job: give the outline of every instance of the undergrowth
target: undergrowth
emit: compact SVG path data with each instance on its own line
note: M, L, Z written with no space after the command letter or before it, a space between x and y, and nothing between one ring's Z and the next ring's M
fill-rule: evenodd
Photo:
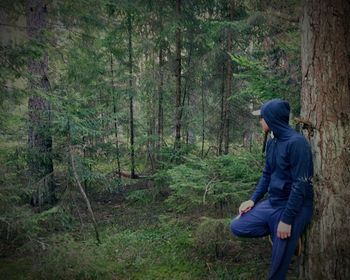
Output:
M232 155L203 160L192 155L187 155L185 161L180 165L171 166L160 171L151 178L154 183L143 189L134 189L128 190L128 186L112 180L103 182L103 187L97 191L90 188L89 194L99 227L102 243L97 245L84 203L79 197L79 193L70 186L60 197L60 202L54 207L42 211L36 212L25 204L11 201L11 211L1 210L2 220L1 228L2 256L0 279L265 279L270 251L267 240L248 241L232 237L229 228L230 221L235 214L239 202L247 197L254 187L260 172L262 159L260 154L241 150ZM10 229L6 228L6 222L11 224Z

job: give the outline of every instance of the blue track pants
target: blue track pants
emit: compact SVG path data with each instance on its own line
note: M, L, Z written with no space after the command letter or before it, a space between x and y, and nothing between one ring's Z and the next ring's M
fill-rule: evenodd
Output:
M277 228L281 218L284 208L273 208L269 200L268 199L258 203L251 210L244 214L235 218L231 224L231 230L234 235L242 237L261 237L271 235L273 243L272 250L272 255L268 280L284 280L288 271L288 268L295 250L299 238L305 227L311 220L313 210L311 205L302 207L293 222L291 232L291 237L284 239L277 238Z

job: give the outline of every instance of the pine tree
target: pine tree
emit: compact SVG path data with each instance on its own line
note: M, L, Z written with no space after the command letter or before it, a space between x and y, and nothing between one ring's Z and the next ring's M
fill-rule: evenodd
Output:
M45 203L53 203L55 199L53 175L52 146L52 140L50 128L51 117L50 106L49 102L45 98L44 93L50 91L50 84L48 74L48 57L47 52L43 49L40 57L32 59L28 66L29 71L31 75L29 88L32 94L29 99L28 103L29 117L28 147L29 149L29 166L32 178L37 186L37 190L32 197L32 204L36 206ZM27 33L29 38L37 44L46 45L44 33L47 26L48 6L44 1L38 0L28 0L26 8L27 14Z

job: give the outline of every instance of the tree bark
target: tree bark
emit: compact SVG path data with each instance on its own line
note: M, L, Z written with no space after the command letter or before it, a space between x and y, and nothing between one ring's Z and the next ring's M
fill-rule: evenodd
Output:
M182 123L183 131L183 135L185 135L184 141L187 145L189 142L189 111L188 111L190 103L190 93L191 75L194 75L193 71L194 71L193 67L191 67L193 48L193 35L194 34L190 33L189 43L190 43L187 60L187 72L185 76L185 80L184 87L183 91L182 104L180 112L180 120ZM184 118L183 116L185 116L185 122L184 120L183 122ZM186 107L186 112L185 110Z
M113 107L114 119L115 139L116 152L117 164L117 173L119 174L119 178L121 178L120 154L119 148L118 129L117 110L116 106L116 102L114 92L114 76L113 59L113 55L111 52L110 56L110 60L111 78L111 83L113 99Z
M223 150L222 147L223 140L224 122L224 106L225 88L225 64L223 64L222 71L221 91L220 112L220 128L218 134L218 155L222 155Z
M229 135L230 125L230 101L229 99L231 95L232 87L232 61L229 55L232 51L232 32L230 28L227 28L226 33L227 38L226 41L226 53L227 51L226 68L225 66L226 72L225 89L223 114L224 116L223 137L224 145L224 154L228 154L229 150L229 143L230 139ZM232 22L234 18L234 9L235 5L234 0L230 0L229 5L229 18Z
M159 36L158 38L159 42L158 63L158 99L157 122L157 157L156 168L161 166L160 162L162 161L161 150L164 141L163 137L164 125L164 85L164 69L165 61L164 57L165 53L166 42L164 38L163 31L164 27L163 26L163 6L159 4L157 12L158 25L159 29L158 32Z
M29 83L29 88L33 95L30 96L28 101L29 121L28 142L29 156L28 160L29 168L33 181L38 181L45 182L44 186L38 186L38 189L32 197L32 205L39 206L45 203L52 203L56 200L55 195L55 189L53 177L52 144L52 138L50 132L50 125L51 121L50 112L50 104L39 94L34 95L35 91L41 91L46 92L50 90L50 85L48 77L48 56L45 51L44 54L39 58L34 59L29 62L28 69L31 76ZM45 38L43 34L44 30L47 26L47 21L48 9L46 4L40 0L29 0L26 2L27 16L27 34L29 38L43 44L45 42ZM40 180L45 177L45 180Z
M157 127L158 141L158 148L157 146L158 152L158 160L161 160L160 154L160 150L162 146L163 142L163 127L164 123L163 110L163 93L164 77L163 70L164 72L163 65L164 67L163 49L163 45L164 44L160 43L159 56L159 77L158 98L158 123Z
M302 118L311 123L314 128L309 130L308 136L312 146L314 155L314 171L315 207L313 221L306 235L306 253L302 260L301 279L349 279L350 273L350 247L349 243L350 229L350 184L350 137L350 19L350 2L345 0L324 0L320 1L312 0L306 0L302 23L302 73L303 77L302 86Z
M133 84L133 56L132 35L132 15L128 13L128 19L127 17L128 25L128 42L129 64L129 102L130 134L130 145L131 167L131 178L135 178L135 163L134 142L134 127L133 106L133 97L134 93Z
M181 33L180 21L181 13L181 0L177 0L176 2L177 22L178 26L176 32L176 70L175 74L176 80L176 98L175 111L176 115L175 134L175 146L174 144L175 149L176 149L180 148L181 134L181 112L182 114L181 105L181 51L182 46Z
M204 157L204 153L205 135L205 111L204 94L204 79L202 76L201 85L201 89L202 113L202 137L201 152L201 156L202 158Z

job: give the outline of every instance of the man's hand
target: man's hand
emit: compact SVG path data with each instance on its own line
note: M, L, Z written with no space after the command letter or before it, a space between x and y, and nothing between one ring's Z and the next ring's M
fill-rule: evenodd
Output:
M277 237L281 239L285 239L290 237L291 235L291 225L284 223L281 220L278 225L277 232Z
M249 201L246 201L242 203L241 204L239 208L239 214L243 214L251 210L254 206L254 202L251 200L247 200Z

